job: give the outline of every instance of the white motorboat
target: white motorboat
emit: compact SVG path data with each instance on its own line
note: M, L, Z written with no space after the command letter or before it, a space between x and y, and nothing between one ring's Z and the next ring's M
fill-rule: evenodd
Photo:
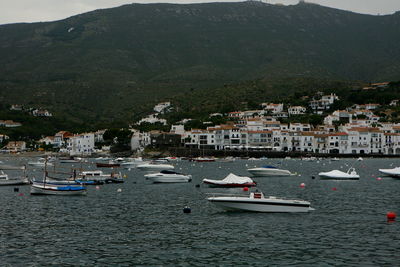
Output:
M204 183L212 187L249 187L256 186L256 184L252 179L248 177L238 176L232 173L231 173L222 180L203 179L203 183Z
M145 171L155 171L166 170L170 170L174 169L174 166L169 164L160 164L148 163L144 163L146 164L141 164L137 166L137 169Z
M247 196L220 196L210 197L206 199L216 205L226 210L239 210L243 211L266 212L290 212L307 212L313 210L310 206L310 202L302 200L296 200L284 199L271 196L265 198L262 192L254 192Z
M380 171L381 173L394 178L400 178L400 167L396 167L392 169L379 169L379 173Z
M332 161L340 161L340 159L336 157L329 159Z
M136 158L127 158L125 162L120 163L120 166L126 169L136 168L139 165L143 164L150 163L149 161L144 161L141 156Z
M363 159L364 158L360 157L356 160L359 161L363 161Z
M321 178L322 179L328 179L347 180L358 180L360 177L357 173L354 168L350 168L347 172L345 172L338 170L333 170L329 172L321 172L318 174Z
M46 165L49 166L53 166L53 164L46 161L46 159L42 158L38 159L40 160L34 161L30 161L29 160L28 165L36 167L45 167Z
M271 166L263 166L263 167L247 169L249 170L246 170L254 176L258 177L275 176L288 176L295 175L288 170L279 169L275 167Z
M29 179L28 181L27 177L15 178L10 178L7 174L2 171L0 173L0 186L11 185L20 185L29 184Z
M154 183L175 183L186 182L190 182L193 176L189 175L183 174L172 171L167 170L163 170L158 173L143 175L148 179L150 180Z

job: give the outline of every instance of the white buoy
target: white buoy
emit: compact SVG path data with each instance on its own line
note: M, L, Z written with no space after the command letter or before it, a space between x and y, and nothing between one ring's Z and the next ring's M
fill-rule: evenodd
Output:
M122 190L123 189L119 188L118 187L117 192L122 192Z

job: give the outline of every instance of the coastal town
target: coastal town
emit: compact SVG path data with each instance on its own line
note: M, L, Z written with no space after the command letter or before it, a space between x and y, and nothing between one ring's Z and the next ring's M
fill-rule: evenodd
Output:
M161 102L154 106L153 112L129 127L131 133L130 144L131 151L142 151L146 148L161 149L172 147L205 149L214 150L237 150L279 152L298 152L328 154L356 154L395 155L400 154L400 123L384 122L376 111L382 109L381 105L375 103L355 104L344 109L327 112L340 99L335 93L325 94L319 92L314 97L308 100L308 106L298 106L279 103L260 103L260 109L252 110L233 111L225 114L219 113L208 114L210 119L217 117L224 118L226 123L213 125L211 121L203 121L204 129L187 129L186 125L193 119L186 118L178 122L171 124L163 116L174 111L173 103L169 102ZM46 136L36 142L59 152L74 155L90 156L94 153L108 153L112 144L105 146L103 136L107 129L102 129L97 131L75 134L65 130L57 132L54 136ZM0 133L0 141L6 143L1 151L5 153L19 153L27 150L26 142L15 140L7 142L8 136ZM283 120L307 114L317 114L323 117L323 123L316 125L292 121L284 124ZM170 125L169 131L152 130L148 131L139 131L135 127L144 124ZM28 109L33 116L53 116L48 110ZM0 126L7 127L19 127L24 122L15 122L8 120L0 120ZM362 89L371 90L387 86L388 83L378 83ZM22 105L12 105L10 110L23 111ZM392 100L388 108L398 106L398 100Z

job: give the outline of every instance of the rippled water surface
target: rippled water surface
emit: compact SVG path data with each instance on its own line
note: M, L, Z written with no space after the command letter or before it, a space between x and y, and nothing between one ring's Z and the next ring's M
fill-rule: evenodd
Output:
M127 175L125 184L113 184L89 188L87 196L80 197L52 196L30 196L28 186L21 186L19 192L14 192L14 187L0 187L1 212L0 227L1 265L17 266L74 265L121 266L144 265L192 265L196 266L215 265L306 266L400 266L400 217L393 223L386 222L386 212L393 211L400 215L400 179L385 178L378 180L379 175L378 168L391 168L400 165L400 159L366 159L360 162L350 159L333 162L328 160L312 161L267 159L262 161L238 160L232 163L195 163L183 161L174 163L178 171L193 174L192 183L170 184L152 184L143 177L143 172L135 169L121 171ZM203 178L221 179L231 172L240 175L248 175L245 169L266 164L273 164L298 173L297 177L255 178L261 190L267 195L308 200L316 210L306 214L273 214L242 212L226 212L214 206L206 200L207 192L240 192L240 189L210 189L203 186L196 188ZM335 169L347 170L353 164L361 176L360 181L327 181L318 179L317 172ZM30 158L0 158L5 163L25 164ZM41 176L41 170L29 168L29 176ZM192 213L184 214L182 210L185 205L192 207ZM94 168L89 164L85 164L85 169ZM300 188L300 183L306 183L305 188Z

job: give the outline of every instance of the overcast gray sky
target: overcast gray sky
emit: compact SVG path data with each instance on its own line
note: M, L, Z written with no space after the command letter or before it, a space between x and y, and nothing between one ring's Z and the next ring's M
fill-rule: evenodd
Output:
M74 15L101 8L109 8L131 3L158 3L162 2L177 3L221 2L238 2L234 0L170 0L81 0L0 0L0 24L23 22L28 22L49 21L62 19ZM336 8L354 11L354 12L372 14L389 14L400 10L400 0L308 0L307 2L319 3L319 4ZM293 4L297 4L299 0L262 0L265 2L272 3Z

